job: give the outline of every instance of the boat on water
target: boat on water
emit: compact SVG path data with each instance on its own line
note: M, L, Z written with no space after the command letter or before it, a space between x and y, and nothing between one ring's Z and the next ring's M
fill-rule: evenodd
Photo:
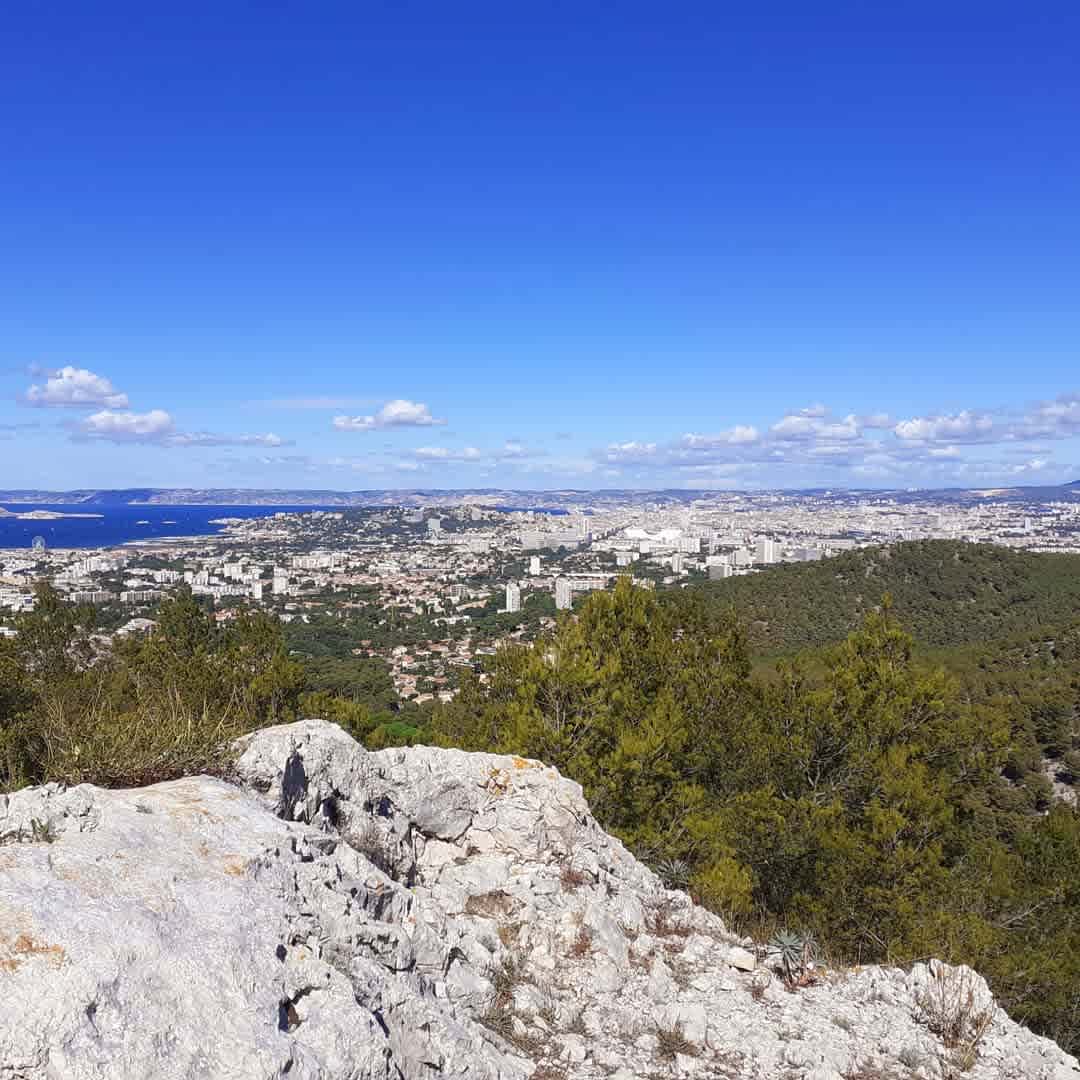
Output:
M148 525L151 523L147 520L143 519L144 520L139 520L135 523L138 525Z

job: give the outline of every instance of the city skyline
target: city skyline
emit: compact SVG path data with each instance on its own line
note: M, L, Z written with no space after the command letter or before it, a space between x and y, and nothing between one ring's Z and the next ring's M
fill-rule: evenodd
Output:
M1013 12L966 4L874 12L844 3L827 12L729 13L695 3L663 14L631 3L615 18L600 11L520 12L481 3L424 15L331 8L317 23L228 4L185 18L119 4L106 11L13 12L1 47L7 152L0 178L0 220L9 256L0 265L0 487L11 488L625 489L926 488L1056 484L1080 479L1080 271L1075 195L1080 149L1071 138L1080 80L1066 44L1080 31L1080 12L1056 3L1022 24Z

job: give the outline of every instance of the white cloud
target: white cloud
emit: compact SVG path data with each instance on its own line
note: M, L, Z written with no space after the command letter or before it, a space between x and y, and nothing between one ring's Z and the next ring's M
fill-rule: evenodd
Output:
M85 418L76 425L76 431L84 437L115 442L161 442L175 430L173 419L167 411L155 409L145 413L104 409Z
M760 433L754 425L737 425L732 428L714 435L704 435L688 433L682 437L682 445L689 449L707 449L719 446L742 445L756 443L760 438Z
M1080 394L1062 394L1055 400L1040 403L1026 414L1022 423L1014 433L1015 438L1037 439L1042 438L1068 438L1080 434Z
M287 440L274 433L229 435L206 432L177 432L166 437L165 445L180 447L217 446L254 446L272 448L293 445L292 440Z
M664 476L663 483L678 483L681 477L751 470L770 477L787 474L789 480L800 473L823 480L822 470L836 476L889 478L905 485L917 480L943 484L1040 473L1047 476L1068 473L1069 467L1053 463L1042 441L1080 436L1080 394L1072 394L1016 412L965 409L954 413L937 413L896 421L885 411L834 417L822 405L791 411L763 430L751 424L739 424L713 435L689 433L667 443L635 439L613 442L592 452L593 459L601 465L619 468L624 474ZM977 445L988 452L972 458L967 451ZM1018 465L1014 454L1023 445L1024 456Z
M788 414L770 428L770 432L773 437L782 440L848 440L858 438L860 434L860 427L855 415L849 415L840 421L828 421L824 412L817 411L819 407L815 407L815 411L804 410L798 414Z
M335 429L348 431L364 431L408 427L427 427L446 424L446 420L433 417L427 405L402 399L395 399L387 403L373 415L355 416L340 415L333 418L332 424Z
M250 446L274 448L292 444L274 433L229 435L206 432L186 432L177 430L173 418L166 410L154 409L142 414L130 410L118 411L106 409L93 414L74 424L73 437L77 440L88 439L122 444L137 443L179 448L233 446Z
M918 417L898 422L893 430L897 438L906 441L931 442L937 441L954 442L971 442L988 441L995 433L994 421L990 415L964 410L959 413Z
M439 446L441 447L420 447L413 451L413 456L421 461L442 462L474 462L482 459L484 455L477 447L466 447L460 450Z
M69 365L47 375L45 383L31 385L25 394L25 403L38 407L70 407L87 408L103 406L109 409L126 409L130 403L127 395L116 390L109 379L85 369L80 369Z

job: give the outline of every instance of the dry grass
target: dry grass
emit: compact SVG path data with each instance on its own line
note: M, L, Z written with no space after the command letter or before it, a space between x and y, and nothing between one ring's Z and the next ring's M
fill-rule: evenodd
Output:
M520 957L513 953L508 953L500 962L495 964L488 970L487 975L493 986L492 1005L503 1005L512 1000L513 992L516 986L526 981L524 964Z
M674 919L674 907L670 902L666 901L653 908L646 916L646 928L651 935L658 937L687 937L691 932L690 928L677 923Z
M700 1050L696 1045L686 1038L681 1024L676 1024L670 1027L658 1026L655 1033L657 1040L659 1054L667 1060L674 1061L678 1054L693 1057L699 1056Z
M166 690L161 696L132 710L120 711L102 696L77 709L58 699L45 699L42 712L35 718L32 753L43 778L71 785L88 782L105 787L135 787L193 774L227 775L233 766L228 746L248 729L239 708L193 710L184 703L178 693Z
M560 875L560 882L564 891L571 892L575 891L590 882L589 876L583 872L573 867L570 862L564 862L561 868Z
M514 902L510 896L503 890L496 890L487 893L472 895L467 898L463 909L465 914L490 918L495 918L509 914Z
M902 1080L902 1075L888 1068L867 1062L860 1062L843 1074L845 1080Z
M978 1061L979 1046L993 1019L992 1012L979 1009L976 1001L974 977L970 971L961 969L946 969L942 964L934 968L930 986L920 997L918 1002L928 1029L940 1038L945 1047L951 1052L948 1064L962 1072L969 1071Z

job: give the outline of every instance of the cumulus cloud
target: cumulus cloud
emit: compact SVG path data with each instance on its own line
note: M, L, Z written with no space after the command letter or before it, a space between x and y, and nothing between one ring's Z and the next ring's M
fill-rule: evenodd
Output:
M725 446L750 444L757 442L760 438L760 433L754 425L737 425L732 428L713 435L706 435L690 433L686 434L682 437L682 443L685 447L693 449L706 449Z
M355 416L340 415L333 418L332 426L338 430L351 431L364 431L410 427L427 427L446 424L446 420L435 418L427 405L403 399L396 399L386 403L375 414Z
M1068 438L1080 434L1080 393L1064 394L1053 400L1040 403L1029 410L1017 435L1031 439L1048 438Z
M860 434L860 427L855 415L849 415L838 421L829 420L826 412L817 411L819 407L815 407L815 411L811 414L806 409L799 413L786 415L779 421L771 426L770 433L775 438L783 440L845 440L857 438Z
M73 426L73 437L77 440L91 440L125 444L134 443L183 448L189 447L252 446L271 448L291 445L288 441L273 433L230 435L205 432L186 432L178 430L171 415L166 410L156 409L143 413L105 409L92 414Z
M103 406L109 409L125 409L130 405L127 395L116 390L109 379L85 369L78 368L69 365L48 374L43 384L31 384L25 395L25 403L37 407L88 408Z
M996 435L993 417L987 414L964 410L959 413L918 417L898 422L892 430L900 440L924 442L986 442Z
M84 437L122 443L127 442L160 442L175 431L174 420L166 410L155 409L142 413L104 409L85 418L76 425L76 432Z
M906 485L918 480L941 483L1000 481L1032 474L1065 475L1070 469L1053 461L1046 442L1080 436L1080 394L1068 394L1023 409L975 410L933 413L897 420L884 410L836 417L820 405L788 412L766 428L741 423L715 434L688 433L667 443L634 439L612 442L592 452L592 460L623 475L686 476L738 474L785 475L789 483L798 475L823 481L825 476L883 479ZM1023 447L1024 456L1018 464L1014 457Z

